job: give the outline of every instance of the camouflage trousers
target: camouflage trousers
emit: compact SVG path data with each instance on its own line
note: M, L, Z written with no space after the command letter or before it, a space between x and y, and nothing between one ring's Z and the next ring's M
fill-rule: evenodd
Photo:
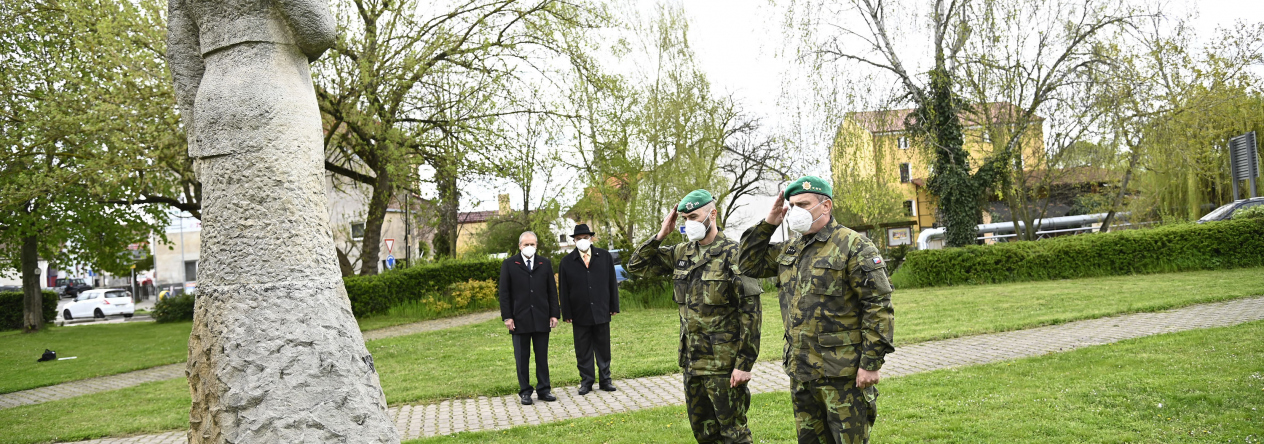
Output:
M855 377L843 377L839 378L827 378L806 382L792 380L791 393L799 444L867 444L870 430L876 418L876 400L878 392L875 386L862 389L855 387Z
M712 375L692 376L685 374L684 381L686 408L695 439L700 443L752 443L751 434L747 424L747 413L751 398L748 386L730 387L730 375Z

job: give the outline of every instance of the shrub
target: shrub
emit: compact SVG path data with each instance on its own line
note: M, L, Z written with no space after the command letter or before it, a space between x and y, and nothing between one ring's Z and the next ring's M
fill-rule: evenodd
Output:
M1264 266L1264 218L1248 218L1202 224L1180 224L1145 230L1134 230L1060 237L1032 242L1018 242L937 250L910 251L899 271L892 276L892 283L899 288L903 288L1045 280L1135 274Z
M1241 219L1255 218L1256 219L1264 219L1264 205L1256 205L1256 206L1240 210L1234 212L1233 218L1234 220Z
M487 259L485 260L447 260L390 271L374 276L352 276L343 279L353 312L357 317L386 313L391 307L410 302L417 302L427 298L439 302L434 295L446 292L452 284L472 281L498 281L501 261Z
M159 323L164 323L186 321L190 321L193 319L195 303L195 296L186 293L178 295L165 297L156 302L151 316Z
M0 330L22 329L23 320L24 292L0 292ZM45 290L41 292L43 297L43 316L46 323L52 322L56 318L59 296L53 291Z

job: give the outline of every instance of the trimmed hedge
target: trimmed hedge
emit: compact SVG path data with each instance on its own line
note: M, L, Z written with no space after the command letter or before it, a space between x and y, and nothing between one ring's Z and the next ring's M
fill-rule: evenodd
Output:
M24 294L20 292L0 292L0 330L22 329L23 324L23 308ZM43 290L43 315L46 323L51 323L56 317L59 297L54 291Z
M892 277L892 284L900 288L905 288L1029 281L1264 266L1264 218L1252 218L1199 224L1182 224L1142 230L1134 230L1060 237L1032 242L1018 242L933 250L910 251L904 263Z
M439 262L390 271L374 276L355 276L343 278L354 315L360 317L376 314L386 313L392 306L412 301L419 301L428 296L442 291L454 283L471 281L498 280L502 260L446 260Z
M158 300L155 304L152 315L156 322L161 323L165 323L187 321L192 321L196 302L195 296L187 293L183 293L178 295L165 297Z

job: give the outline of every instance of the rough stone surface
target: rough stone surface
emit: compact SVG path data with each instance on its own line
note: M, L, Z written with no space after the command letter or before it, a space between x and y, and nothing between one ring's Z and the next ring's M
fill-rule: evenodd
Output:
M888 358L882 370L884 377L895 377L941 369L1035 356L1151 335L1205 328L1227 326L1264 319L1264 296L1225 302L1198 305L1165 312L1132 314L1016 331L921 343L899 347ZM390 416L399 432L406 439L451 434L465 431L494 430L523 425L533 425L574 418L599 416L648 408L684 404L681 374L617 380L618 392L595 391L585 396L577 396L574 387L555 387L556 403L536 401L532 406L519 405L517 395L447 400L430 404L396 406L390 409ZM777 362L761 362L754 367L751 390L754 394L789 391L789 381ZM181 441L179 434L162 434L89 441L93 443L175 443ZM512 367L505 376L511 377Z
M178 101L190 135L189 151L202 184L202 260L199 272L199 296L189 343L187 374L192 394L189 443L332 442L365 443L398 442L398 436L387 415L385 399L341 281L327 216L327 199L324 188L322 127L308 63L328 48L335 38L333 20L325 0L172 0L169 5L169 55Z

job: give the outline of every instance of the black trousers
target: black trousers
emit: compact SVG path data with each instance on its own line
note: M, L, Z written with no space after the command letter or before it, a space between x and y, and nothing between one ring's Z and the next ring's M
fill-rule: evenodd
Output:
M581 385L591 385L597 380L594 375L594 356L599 373L601 382L611 382L610 364L611 358L609 322L589 326L573 325L573 331L576 353L577 365L581 378Z
M526 334L512 334L517 375L521 395L529 395L534 391L538 393L549 393L551 389L547 352L549 332L538 332ZM533 388L530 384L529 367L531 355L533 348L535 355L537 385Z

